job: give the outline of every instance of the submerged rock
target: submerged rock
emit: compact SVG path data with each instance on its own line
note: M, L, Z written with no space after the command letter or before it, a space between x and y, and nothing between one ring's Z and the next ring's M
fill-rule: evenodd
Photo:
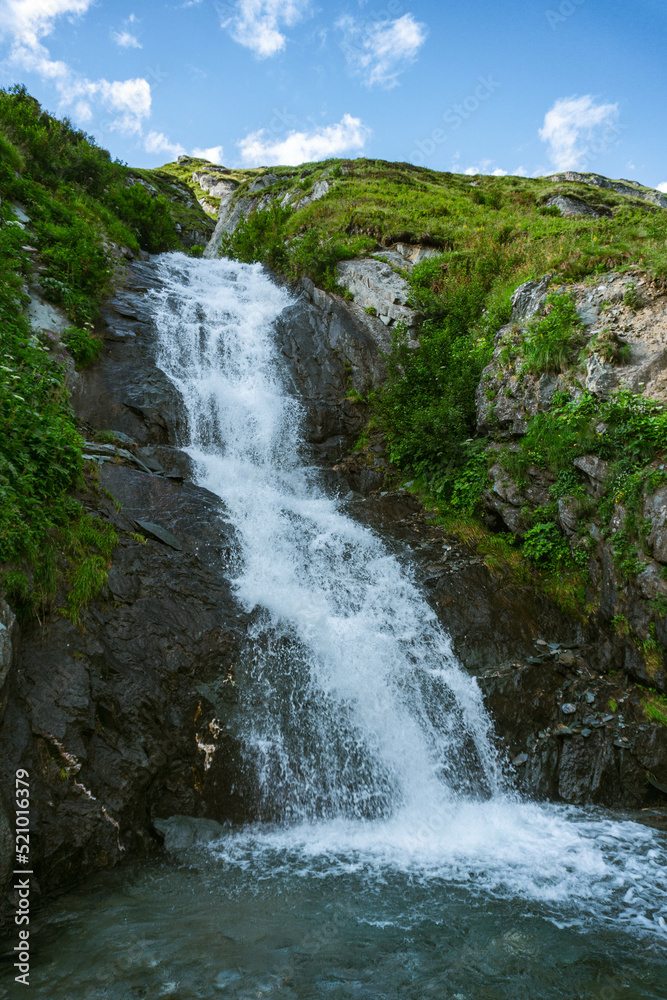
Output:
M172 851L184 850L200 844L207 844L218 840L227 832L227 828L214 820L200 819L189 816L173 815L166 819L156 818L153 825L158 832L164 839L164 843L167 850Z

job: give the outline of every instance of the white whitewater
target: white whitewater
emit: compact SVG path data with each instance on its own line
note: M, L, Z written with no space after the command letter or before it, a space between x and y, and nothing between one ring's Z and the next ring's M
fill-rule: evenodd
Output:
M611 918L664 933L667 895L664 838L635 823L520 802L505 790L479 688L459 666L446 635L413 580L379 538L347 516L343 504L327 495L302 451L299 404L286 389L272 324L291 299L259 267L222 260L192 260L176 253L160 260L162 290L154 294L153 309L158 338L158 363L181 393L188 421L182 444L195 462L198 483L222 497L237 533L239 550L232 570L239 601L257 614L238 712L239 733L258 772L259 792L281 822L233 833L217 847L228 865L253 865L258 873L282 863L317 874L326 858L326 873L366 870L373 879L390 869L516 898L542 901L558 920L577 924Z

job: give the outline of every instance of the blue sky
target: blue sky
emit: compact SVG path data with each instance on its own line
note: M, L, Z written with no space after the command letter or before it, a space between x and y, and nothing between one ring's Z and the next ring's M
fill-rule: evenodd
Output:
M329 156L365 156L413 162L440 170L537 175L564 169L592 170L614 177L628 177L667 190L666 68L667 6L663 0L635 0L631 7L617 0L508 0L504 3L469 0L466 4L417 0L142 0L0 0L1 83L23 82L48 110L69 116L118 157L135 166L156 166L186 151L232 166L297 163Z

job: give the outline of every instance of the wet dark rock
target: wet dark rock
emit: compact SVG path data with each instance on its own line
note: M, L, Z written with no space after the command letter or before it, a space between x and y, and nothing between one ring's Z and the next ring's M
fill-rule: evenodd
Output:
M303 280L303 290L295 302L282 313L275 325L283 356L286 360L294 391L304 403L306 413L305 434L316 455L321 455L333 462L342 456L354 442L367 422L366 407L358 400L383 376L383 367L379 352L389 347L389 335L384 325L353 304L316 288L307 278Z
M219 676L230 677L245 647L247 616L234 600L226 573L236 543L219 498L185 480L192 462L175 447L181 405L174 387L156 369L151 353L151 329L145 319L141 296L152 280L153 267L132 263L119 311L111 301L105 312L106 349L100 362L77 376L73 387L75 408L91 432L107 430L123 434L118 446L89 442L89 451L103 463L84 500L89 510L116 527L119 537L104 592L89 607L78 626L56 613L43 625L24 625L20 638L11 612L0 602L0 741L0 885L4 894L8 873L9 799L16 767L26 767L31 776L32 859L40 889L45 893L71 886L88 873L135 854L156 850L161 842L153 826L153 817L177 813L223 821L254 816L248 783L240 779L239 750L206 693ZM153 474L134 453L135 442L152 446L154 455L177 479Z
M502 754L518 768L516 782L523 791L538 798L636 808L665 801L658 787L647 779L647 772L667 788L667 728L650 721L643 712L644 690L634 684L628 664L630 645L618 638L613 642L594 620L585 626L572 620L548 600L504 574L491 571L470 549L431 524L416 498L405 492L385 492L385 496L372 495L349 512L394 542L398 554L417 570L423 564L424 593L451 637L455 652L469 671L476 676L492 716ZM439 548L445 557L435 573L432 551ZM611 699L619 705L619 715L607 711ZM440 572L452 566L453 573ZM639 679L640 665L634 666Z
M207 819L198 819L191 816L173 815L167 818L156 818L154 822L154 828L164 839L164 844L167 850L174 851L187 849L199 844L207 844L220 839L226 833L226 827L216 821Z
M158 845L151 831L153 816L177 812L223 820L244 808L230 804L230 786L216 788L206 782L216 755L234 753L233 739L216 722L216 710L201 690L219 672L230 673L245 642L245 616L232 596L224 568L234 540L218 499L190 484L181 486L124 465L105 465L100 473L106 490L132 507L131 520L116 510L111 501L101 494L97 513L115 525L121 536L109 575L107 593L84 614L80 629L63 617L54 616L43 631L37 625L24 628L0 738L2 788L9 789L17 766L30 770L34 864L43 891L67 886L87 873L134 853L154 850ZM179 538L183 551L176 552L160 542L133 538L134 520L158 515Z
M599 704L605 704L612 698L625 705L623 721L609 712L583 718L583 725L572 721L565 725L558 718L558 697L563 678L549 663L491 670L480 676L479 681L503 748L510 759L526 753L527 759L515 776L518 787L536 797L579 804L588 803L636 808L665 802L665 792L659 786L667 786L667 728L650 723L643 712L643 694L622 675L595 675ZM591 672L586 670L572 678L567 692L590 707L585 692L591 681Z
M105 344L103 362L84 369L73 376L71 385L73 404L79 418L84 423L98 430L120 431L140 445L176 445L183 420L182 406L171 382L156 366L152 352L152 329L144 298L145 292L157 284L155 264L135 262L128 264L126 287L122 295L111 300L103 310L101 331Z
M136 523L142 533L149 537L157 540L177 551L182 551L182 546L175 536L160 525L154 523L138 520Z

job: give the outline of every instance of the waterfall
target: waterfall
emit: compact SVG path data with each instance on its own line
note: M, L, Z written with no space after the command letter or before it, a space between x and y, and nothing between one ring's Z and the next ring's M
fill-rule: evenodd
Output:
M245 825L214 846L226 879L240 880L233 893L253 893L246 880L273 881L278 870L289 883L318 886L322 877L352 879L372 914L386 884L431 885L429 906L435 913L451 890L479 900L524 900L559 926L596 927L609 920L643 933L667 934L667 888L664 846L656 833L625 818L609 818L595 811L524 802L504 787L489 720L477 684L460 668L447 635L406 568L379 537L346 514L345 502L330 495L310 461L301 435L302 409L286 385L286 371L274 338L273 322L292 299L260 267L223 260L193 260L176 253L159 258L160 288L151 293L158 363L179 390L185 412L180 444L194 461L197 482L222 497L239 544L228 569L239 601L253 616L238 680L239 699L227 720L254 770L259 819L276 821Z
M527 802L505 790L478 687L459 666L445 633L407 570L382 540L346 514L345 502L329 495L301 440L301 406L286 388L284 364L274 342L273 323L291 298L258 267L170 254L159 258L160 283L148 302L154 319L158 363L181 393L184 416L180 442L194 462L196 481L222 497L238 541L226 569L251 623L245 650L236 665L238 701L220 721L231 728L254 772L258 822L216 828L215 840L99 875L88 885L51 902L50 926L42 926L29 983L38 1000L123 1000L134 997L298 1000L299 996L359 1000L493 997L497 1000L582 998L665 997L664 943L667 938L667 843L663 832L609 810ZM12 951L0 972L0 998L16 995ZM159 827L183 831L184 817L170 816ZM200 821L186 818L188 831Z
M257 611L235 725L257 772L259 798L278 815L295 818L388 816L401 809L422 817L460 796L496 795L501 787L498 765L490 738L490 727L477 684L460 669L448 637L407 572L371 530L356 523L322 487L302 448L300 403L286 390L272 324L291 299L287 291L271 282L260 266L169 256L160 261L162 289L155 293L154 315L158 338L158 363L179 390L187 418L181 444L195 462L197 482L222 497L238 535L239 549L234 569L236 593L248 611Z

